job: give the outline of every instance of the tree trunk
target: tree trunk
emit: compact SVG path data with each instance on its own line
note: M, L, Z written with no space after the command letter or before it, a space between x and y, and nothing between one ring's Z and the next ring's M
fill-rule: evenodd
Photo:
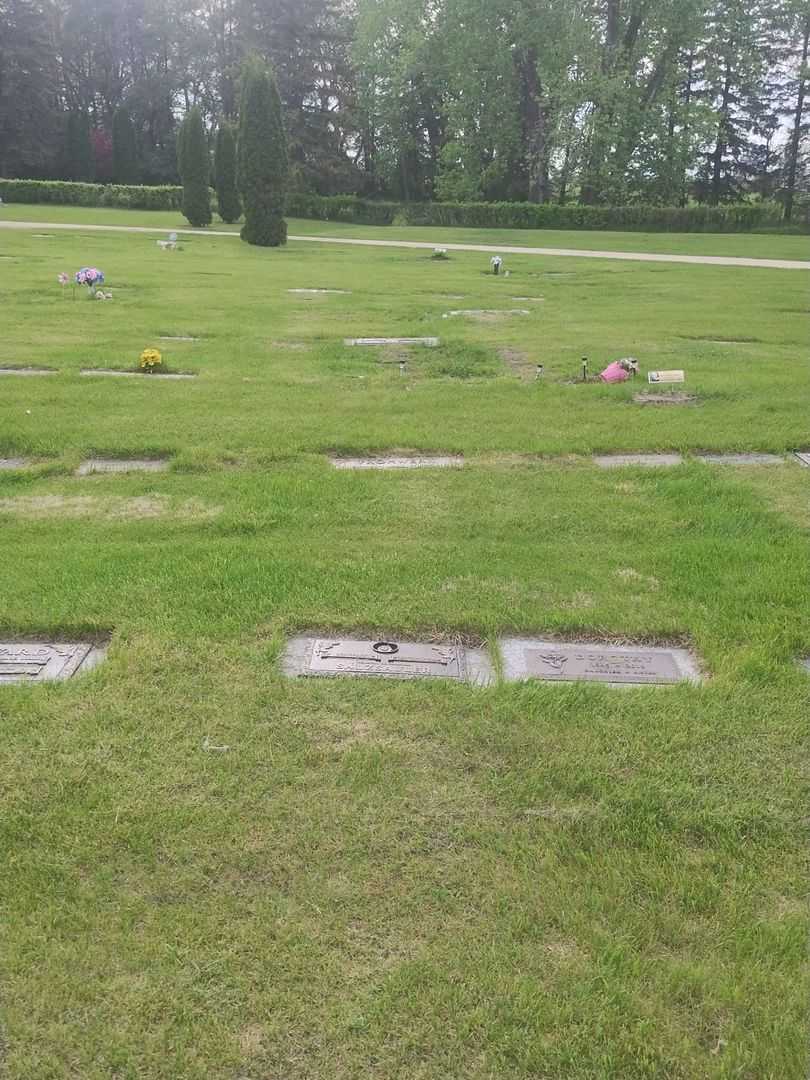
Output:
M541 102L542 90L537 69L537 49L531 46L516 53L515 61L520 79L521 93L521 113L525 158L527 165L529 202L544 203L550 199L548 128L548 108Z
M720 194L722 175L722 161L727 147L731 82L730 63L727 59L719 117L716 146L712 156L712 177L710 201L711 205L718 205L720 198Z
M788 173L784 206L784 219L789 222L792 218L798 163L801 131L803 120L804 102L807 78L808 48L810 37L810 12L804 21L802 53L794 121L789 148Z

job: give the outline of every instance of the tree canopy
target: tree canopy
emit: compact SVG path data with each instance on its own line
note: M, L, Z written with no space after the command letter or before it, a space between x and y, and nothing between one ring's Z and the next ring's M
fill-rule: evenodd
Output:
M116 141L115 116L130 115L137 147L137 175L146 183L176 181L175 141L181 117L195 105L209 131L238 118L240 66L248 53L257 53L276 73L289 141L290 187L326 195L348 192L402 199L527 199L533 201L678 204L693 199L717 204L749 197L780 197L787 206L808 189L807 46L810 0L462 0L205 0L191 7L181 1L107 0L102 10L85 0L0 0L0 174L65 178L75 166L81 117L87 117L93 147Z

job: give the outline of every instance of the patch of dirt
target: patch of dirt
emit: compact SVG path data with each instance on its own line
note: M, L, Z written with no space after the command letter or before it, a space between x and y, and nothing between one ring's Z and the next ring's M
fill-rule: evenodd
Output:
M250 1024L243 1028L239 1033L238 1041L240 1050L243 1055L250 1057L254 1056L263 1050L264 1028L258 1024Z
M0 511L32 519L39 519L51 517L72 518L92 517L107 520L130 520L152 518L169 518L187 520L203 520L217 516L222 511L222 507L205 505L200 499L192 498L173 506L167 496L112 497L86 496L42 495L0 499Z
M509 347L502 347L498 349L498 355L503 362L523 380L528 381L533 377L535 370L535 366L526 353L520 350Z
M633 401L638 404L647 405L677 405L692 404L697 402L697 396L683 392L674 391L662 393L640 392L633 395Z

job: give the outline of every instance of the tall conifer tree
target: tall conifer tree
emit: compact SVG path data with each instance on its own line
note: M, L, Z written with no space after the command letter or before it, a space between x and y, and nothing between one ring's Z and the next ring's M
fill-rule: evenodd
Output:
M275 77L265 64L256 57L249 57L243 65L238 144L238 185L244 204L245 224L241 231L242 239L251 244L263 246L276 246L286 243L287 227L284 217L288 171L287 144L280 99Z

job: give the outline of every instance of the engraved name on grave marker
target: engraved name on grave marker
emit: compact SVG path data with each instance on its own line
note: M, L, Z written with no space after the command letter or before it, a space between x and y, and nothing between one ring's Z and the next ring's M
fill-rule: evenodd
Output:
M455 645L438 645L381 641L336 640L316 639L313 645L307 673L319 675L362 675L376 677L401 678L433 677L459 680L465 677L463 648Z
M27 683L68 679L80 669L91 666L100 653L93 645L84 643L24 643L2 642L0 646L0 684L10 682Z
M502 643L508 679L538 678L546 681L592 681L613 684L669 684L697 678L697 670L690 656L684 650L653 647L607 646L512 639L507 639Z

